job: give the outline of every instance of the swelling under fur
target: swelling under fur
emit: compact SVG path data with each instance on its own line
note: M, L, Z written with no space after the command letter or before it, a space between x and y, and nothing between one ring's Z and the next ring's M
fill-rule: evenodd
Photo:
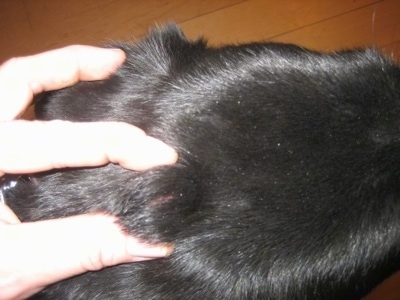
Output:
M148 37L135 45L118 45L127 52L127 61L114 76L102 82L87 82L50 94L38 104L38 116L43 120L58 119L77 121L121 121L133 124L177 149L180 157L176 165L156 168L145 172L132 172L113 165L100 168L64 170L38 175L33 183L20 184L14 194L8 196L9 204L23 221L55 218L88 212L105 211L117 215L126 230L151 242L174 242L176 251L167 259L122 265L78 276L54 285L37 295L38 299L346 299L359 298L400 267L400 69L390 60L369 49L325 54L308 50L292 45L261 43L215 48L207 47L203 40L188 41L176 26L153 30Z

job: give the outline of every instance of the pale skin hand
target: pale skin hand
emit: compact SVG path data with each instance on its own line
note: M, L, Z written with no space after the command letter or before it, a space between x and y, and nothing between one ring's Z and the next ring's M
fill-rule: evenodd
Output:
M89 166L100 166L111 162L132 170L144 170L159 165L176 163L177 153L162 142L147 136L141 129L122 123L73 123L61 121L44 122L16 120L29 105L34 95L43 91L53 90L72 85L81 80L98 80L106 78L118 68L126 57L121 50L108 50L84 46L72 46L33 56L13 59L0 66L0 177L6 173L29 173L64 167ZM4 204L0 204L0 300L9 299L23 299L39 291L46 286L57 281L92 270L98 270L107 266L168 256L172 250L172 245L149 245L123 233L116 223L115 217L98 214L88 214L61 219L28 223L21 223L14 213Z

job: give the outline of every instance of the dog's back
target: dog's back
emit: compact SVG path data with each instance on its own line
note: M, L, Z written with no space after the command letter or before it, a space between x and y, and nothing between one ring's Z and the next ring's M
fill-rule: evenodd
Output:
M38 104L38 116L43 119L65 119L75 121L111 120L132 123L177 149L180 157L176 165L139 172L128 171L112 165L101 168L71 170L45 174L16 190L9 204L24 221L46 219L94 211L107 211L118 216L122 225L130 232L152 242L174 242L175 250L172 256L165 259L118 266L72 278L48 288L36 297L54 299L349 299L360 297L400 267L400 68L372 50L349 51L331 54L322 54L291 45L267 43L208 48L202 40L189 42L175 26L152 32L145 40L133 46L120 45L127 53L127 61L115 75L103 82L84 83L52 94Z

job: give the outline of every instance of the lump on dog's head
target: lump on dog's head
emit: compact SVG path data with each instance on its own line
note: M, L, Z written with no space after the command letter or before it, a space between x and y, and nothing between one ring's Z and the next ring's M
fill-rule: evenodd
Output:
M148 37L134 45L118 45L127 53L127 62L110 78L102 82L87 82L50 94L38 104L38 116L43 120L64 119L75 121L120 121L135 124L179 151L179 163L142 172L128 171L112 165L98 168L59 171L38 176L36 185L28 184L16 191L10 204L22 220L30 221L96 211L107 211L118 216L121 223L128 232L153 242L171 242L175 244L175 253L167 259L118 266L72 278L48 288L39 294L40 299L53 298L84 299L352 299L362 296L400 267L400 69L395 63L371 49L322 53L287 44L261 43L210 48L204 40L188 41L177 26L171 25L151 32Z

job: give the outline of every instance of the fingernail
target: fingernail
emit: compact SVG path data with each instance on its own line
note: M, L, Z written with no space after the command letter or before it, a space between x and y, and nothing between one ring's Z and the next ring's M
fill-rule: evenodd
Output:
M108 49L106 50L111 50L113 54L121 56L122 54L125 58L126 54L125 53L122 49L114 48L110 48L112 49Z
M118 66L123 63L123 62L126 58L126 54L125 53L122 49L114 48L103 48L108 54L109 59L113 62L117 59L118 65Z
M177 152L172 148L161 141L152 137L147 136L147 146L145 150L147 152L146 155L149 159L149 163L155 165L167 165L176 163L178 156Z
M122 52L123 54L124 52L122 49L118 48L109 48L109 50L120 53Z
M174 247L175 246L171 243L159 244L155 245L145 244L138 244L138 241L135 239L129 239L127 245L127 249L130 254L135 257L140 257L144 259L159 258L168 256L172 254Z

